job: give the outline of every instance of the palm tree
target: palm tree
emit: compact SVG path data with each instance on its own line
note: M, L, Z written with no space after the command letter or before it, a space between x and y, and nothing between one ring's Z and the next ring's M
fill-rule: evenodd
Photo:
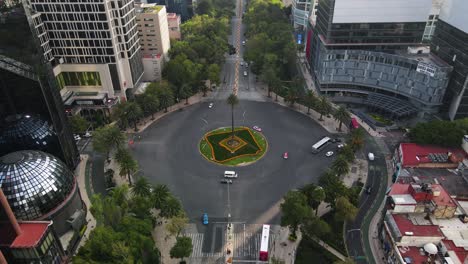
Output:
M323 121L323 115L327 115L331 112L332 108L331 105L328 100L325 96L320 96L320 97L317 103L317 110L320 114L320 116L319 120L322 121Z
M169 189L166 185L162 184L157 184L153 189L153 191L151 197L154 209L161 209L163 205L170 195L170 193Z
M157 112L160 106L158 97L153 93L144 93L144 94L136 98L140 98L140 100L136 99L140 104L140 106L146 114L151 114L151 119L154 120L154 113Z
M354 129L351 134L351 146L354 151L356 151L363 147L364 141L364 132L362 128L357 128L359 129Z
M172 89L169 87L161 87L157 92L158 98L160 103L160 107L164 108L165 110L163 111L167 113L168 109L166 109L174 103L174 97Z
M347 111L345 107L341 106L338 106L340 107L335 111L334 111L333 115L335 120L338 121L339 121L339 129L337 130L341 131L342 125L342 123L347 121L350 119L350 115L348 111Z
M311 208L315 210L315 214L317 215L318 208L320 204L325 198L325 193L322 187L316 185L312 183L313 184L308 184L304 186L301 190L306 196L307 198L308 204Z
M349 165L347 161L344 157L340 155L337 159L333 162L331 167L334 172L339 176L347 174L349 171Z
M161 207L160 216L167 218L170 218L179 215L182 211L182 206L179 200L171 195L169 195L169 196L162 205Z
M284 100L287 102L289 102L291 106L295 106L294 105L298 98L298 91L297 87L293 86L288 89L288 90Z
M310 112L310 108L314 106L317 100L317 98L313 92L309 90L306 95L305 99L305 103L308 109L307 113L309 116Z
M347 160L347 161L351 163L352 162L355 160L355 155L351 146L352 145L347 145L342 148L340 155L341 156Z
M136 172L138 168L138 165L135 159L133 158L128 150L122 147L117 150L117 151L115 155L115 160L119 163L120 167L120 173L119 171L120 176L126 176L128 177L129 185L132 186L132 178L131 180L132 173Z
M231 105L232 123L232 131L231 129L232 135L232 139L234 139L234 106L238 104L240 102L235 94L231 94L227 99L227 102L230 106Z
M134 196L143 197L149 197L151 194L151 185L145 177L139 177L135 182L135 183L132 189L131 188L131 192Z
M106 154L106 158L109 159L109 154L112 149L121 147L125 141L125 136L120 130L117 126L111 125L99 128L94 131L93 136L93 147L96 151L101 153Z

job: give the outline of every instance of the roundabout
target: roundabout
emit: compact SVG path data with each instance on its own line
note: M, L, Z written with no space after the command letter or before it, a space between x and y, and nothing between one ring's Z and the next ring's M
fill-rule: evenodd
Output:
M202 156L207 160L221 165L234 166L243 166L251 164L262 158L267 151L268 145L267 141L262 134L247 127L235 127L233 132L231 128L225 127L216 129L205 134L199 144L199 149Z
M230 186L230 202L232 221L251 223L279 223L279 214L272 212L271 208L275 208L288 190L298 188L308 183L317 182L319 177L333 161L333 157L326 157L324 153L337 147L332 143L317 154L311 154L311 146L321 138L330 134L318 124L306 115L271 102L241 100L234 110L234 122L238 128L248 128L249 133L262 136L265 140L265 145L259 144L264 151L254 162L241 160L249 156L239 157L241 161L233 166L228 160L225 164L217 163L202 155L201 146L206 135L218 132L223 128L228 132L227 140L220 145L224 144L227 149L231 122L231 109L222 98L218 100L208 101L192 105L181 111L172 112L151 125L141 133L141 139L134 144L132 151L142 173L150 182L166 184L181 201L191 221L198 223L203 213L208 213L212 222L225 222L228 198L226 184L219 183L224 177L224 171L234 171L239 175ZM240 139L233 148L250 142L236 134ZM251 130L255 126L261 127L262 133ZM286 160L282 157L286 151L290 157ZM214 108L208 108L209 102L214 102ZM206 145L205 150L210 148Z

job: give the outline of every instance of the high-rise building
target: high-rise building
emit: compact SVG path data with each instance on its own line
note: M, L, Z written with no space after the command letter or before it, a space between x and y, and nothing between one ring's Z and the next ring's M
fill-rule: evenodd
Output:
M136 6L137 20L141 51L143 59L144 73L142 81L149 82L161 80L162 76L161 76L165 61L169 59L168 54L170 43L167 15L165 6L153 4L137 4Z
M32 149L48 152L59 158L71 168L75 168L79 161L79 154L66 116L62 99L50 66L37 49L26 17L22 9L17 9L14 14L8 17L0 29L0 35L5 37L0 43L0 156L7 154L12 151Z
M334 102L363 105L380 110L395 118L399 118L416 114L436 113L441 105L452 67L430 52L428 47L421 42L432 6L432 0L395 0L391 1L381 0L319 0L316 21L312 20L308 34L306 52L317 89L322 93L329 95Z
M134 0L91 1L77 2L73 0L30 0L25 7L30 16L41 44L45 58L51 63L65 102L67 106L82 106L91 105L95 107L105 104L116 97L124 99L131 94L131 89L137 86L143 73L134 4Z
M436 54L448 63L454 67L444 100L444 109L448 116L451 120L468 116L468 24L468 2L463 0L445 0L441 10L439 18L431 44L431 51Z

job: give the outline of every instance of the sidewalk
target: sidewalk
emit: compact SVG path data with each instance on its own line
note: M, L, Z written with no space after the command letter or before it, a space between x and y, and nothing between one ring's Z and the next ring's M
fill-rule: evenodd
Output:
M203 101L204 98L208 98L209 90L206 97L203 97L203 93L198 93L194 95L189 98L189 104L185 104L186 99L180 100L180 102L169 107L168 108L168 112L164 112L164 110L162 110L154 114L154 120L151 119L151 115L142 119L137 123L137 127L138 131L136 133L135 131L133 127L134 126L130 126L126 129L125 133L129 134L133 134L138 133L143 131L148 127L159 119L173 112L187 107L197 103L201 101Z
M279 260L285 261L285 264L290 264L294 263L297 250L297 248L302 238L302 234L298 229L297 233L297 239L293 242L288 239L290 234L289 228L285 227L280 227L279 230L272 231L277 234L276 238L273 242L273 247L271 251L271 255L270 258L274 257Z
M180 261L180 259L174 259L170 257L170 252L171 248L175 245L176 241L176 240L175 236L170 236L166 230L167 220L163 219L160 225L156 225L152 233L153 239L155 241L155 245L160 251L161 255L161 259L160 259L162 264L178 264ZM160 220L158 217L158 221Z
M89 195L93 195L88 193L86 187L86 167L88 159L88 155L81 154L80 156L81 160L75 171L76 178L80 191L81 197L87 208L86 220L87 222L87 228L76 250L78 253L78 249L85 244L90 233L96 226L96 221L95 219L89 210L91 207L91 203Z

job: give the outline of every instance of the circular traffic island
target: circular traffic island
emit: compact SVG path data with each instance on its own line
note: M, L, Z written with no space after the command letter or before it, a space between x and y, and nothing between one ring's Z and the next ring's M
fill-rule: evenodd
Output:
M224 127L206 133L200 142L199 147L200 152L207 160L218 164L230 166L243 166L251 164L262 158L266 152L268 147L267 141L262 134L247 127L235 127L233 133L231 127Z

